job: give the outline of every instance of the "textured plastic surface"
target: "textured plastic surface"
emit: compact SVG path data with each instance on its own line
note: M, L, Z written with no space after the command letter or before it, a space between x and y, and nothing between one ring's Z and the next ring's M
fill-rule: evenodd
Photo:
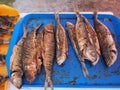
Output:
M54 87L120 87L120 55L119 53L117 59L117 60L113 66L109 67L106 66L104 59L101 54L100 60L96 66L91 66L91 64L87 61L86 60L86 65L90 74L91 78L86 78L84 77L82 72L80 63L78 60L70 41L67 33L69 48L68 58L64 63L62 66L58 66L56 62L56 60L54 60L53 70L52 79ZM49 23L53 23L55 29L56 22L55 21L54 14L30 14L26 16L22 19L22 20L18 22L15 28L10 45L7 55L6 60L8 72L9 78L11 74L10 67L10 57L12 53L12 50L15 44L16 44L23 34L23 26L25 25L30 28L31 31L37 24L43 23L43 27L44 26ZM117 49L118 49L118 53L120 52L119 46L120 44L120 28L119 19L116 17L112 15L101 15L101 13L98 17L100 21L102 21L110 30L110 31L112 34L116 43ZM39 75L38 74L35 80L32 84L28 84L28 83L23 76L23 86L44 86L45 76L45 72L43 66L41 72ZM72 14L60 14L60 22L64 27L66 31L66 22L68 21L73 23L74 25L76 21L76 17L74 13ZM93 25L93 15L91 14L82 14L87 18L88 18L92 25Z

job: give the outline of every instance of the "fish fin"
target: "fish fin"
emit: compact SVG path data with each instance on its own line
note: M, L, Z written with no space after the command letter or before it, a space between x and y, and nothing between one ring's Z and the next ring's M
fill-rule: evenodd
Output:
M96 10L94 13L94 19L97 20L98 16L98 12Z
M84 77L88 77L89 79L89 74L87 68L85 64L84 59L81 59L80 63L81 63L82 70L84 75Z
M60 23L59 14L59 12L55 12L55 18L58 24Z
M40 24L38 25L34 28L34 32L35 32L44 24Z
M48 86L49 85L51 89L52 90L54 90L51 78L50 77L46 77L45 83L44 90L47 90Z
M29 29L25 26L24 27L24 32L23 37L26 37Z
M79 11L79 8L77 6L74 8L74 12L75 12L77 17L82 17L82 16Z

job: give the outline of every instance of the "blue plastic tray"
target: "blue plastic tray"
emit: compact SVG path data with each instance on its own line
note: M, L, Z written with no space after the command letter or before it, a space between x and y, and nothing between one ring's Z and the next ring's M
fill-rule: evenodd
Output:
M80 62L78 60L70 41L69 38L68 39L69 49L69 54L68 58L62 66L58 66L56 62L56 60L54 60L53 70L52 79L54 87L94 87L120 87L120 53L118 56L117 60L114 65L108 68L105 63L104 58L103 60L102 54L99 61L97 65L92 67L88 61L86 61L86 65L90 74L91 78L84 78L81 68ZM15 29L12 38L7 55L6 60L6 62L9 78L11 74L10 67L10 57L12 53L12 50L15 44L16 44L23 34L23 26L26 25L26 26L31 28L31 30L38 24L43 23L44 25L42 26L44 26L49 23L53 23L55 29L56 22L55 21L54 14L30 14L26 16L20 21L19 21L15 27ZM118 51L119 54L120 51L120 26L119 19L116 17L112 15L99 15L98 17L100 21L102 21L110 30L115 40L117 47ZM33 86L31 87L38 86L44 86L45 76L45 72L43 66L40 75L37 76L35 80L32 84L29 84L23 77L23 86ZM72 14L60 14L60 22L64 27L66 31L66 22L68 21L73 23L74 25L76 21L76 17L74 13ZM93 25L93 15L91 14L82 14L87 18L88 18L92 25ZM67 37L68 37L68 33L67 32Z

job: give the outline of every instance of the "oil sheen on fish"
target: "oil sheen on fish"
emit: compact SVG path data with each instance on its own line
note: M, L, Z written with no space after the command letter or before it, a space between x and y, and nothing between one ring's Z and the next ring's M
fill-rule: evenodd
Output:
M48 85L50 85L51 89L52 90L54 90L53 87L51 78L52 74L53 60L54 60L55 52L55 34L53 28L54 30L52 23L48 24L44 27L44 31L43 46L42 56L43 58L43 63L46 74L45 86L44 90L47 90Z
M29 33L28 34L27 38L25 40L23 47L22 54L23 68L25 75L26 80L31 84L35 79L37 74L37 69L36 58L37 60L36 55L36 32L41 25L38 25L38 26L33 29L35 30L33 30Z
M90 41L94 47L97 53L97 60L96 61L92 63L92 65L96 65L98 63L100 56L100 48L98 38L96 33L94 29L87 19L88 18L83 17L84 19L85 24L88 32L88 34Z
M68 53L68 45L66 33L63 27L60 23L59 16L59 15L56 11L55 15L56 21L56 48L57 46L56 52L57 58L56 56L58 65L60 65L66 60Z
M84 60L81 56L81 53L79 49L79 45L78 45L75 32L77 32L74 30L76 30L74 25L72 23L68 22L67 23L67 29L69 36L70 39L76 53L79 60L81 64L82 70L85 77L89 77L89 74L85 64Z
M37 69L38 75L40 73L42 62L43 60L42 55L43 41L43 30L45 29L42 29L37 35L36 43L36 47L37 61Z
M95 28L98 38L101 50L103 56L104 56L107 66L110 66L114 64L117 58L118 53L116 47L115 42L110 31L109 30L104 24L97 19L97 12L95 12L94 15L95 24Z
M11 80L14 85L18 88L20 88L22 84L23 69L22 66L22 50L23 44L27 35L27 30L28 29L24 28L24 33L22 37L14 47L12 53L10 60L10 69L12 73L11 74Z

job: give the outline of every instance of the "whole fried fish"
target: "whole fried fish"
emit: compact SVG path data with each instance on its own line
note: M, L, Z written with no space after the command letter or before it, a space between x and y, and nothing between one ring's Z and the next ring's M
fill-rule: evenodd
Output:
M43 41L43 30L45 29L43 29L37 34L36 43L36 47L37 61L37 72L40 73L42 62L43 60L42 55Z
M96 65L98 63L100 56L100 48L98 38L96 33L94 29L87 19L84 17L82 18L84 18L84 22L85 22L88 33L88 34L90 41L94 47L97 53L97 60L94 62L92 62L92 65Z
M23 69L22 66L22 50L23 44L27 35L27 28L24 28L24 33L22 37L14 47L12 53L10 60L10 64L11 76L11 80L14 85L18 88L20 88L22 84Z
M57 22L56 25L56 44L57 50L56 48L57 61L58 65L60 65L66 60L68 53L68 46L67 37L64 29L62 25L60 24L59 15L58 13L55 13L55 17Z
M89 77L89 74L85 64L84 60L81 56L81 53L79 49L79 45L78 45L76 36L75 31L76 33L75 29L76 30L74 25L72 23L68 22L65 24L67 24L67 28L69 36L70 39L76 53L79 60L81 64L82 70L85 77Z
M35 29L30 32L25 40L22 51L22 58L23 64L23 68L25 75L26 80L31 84L34 80L36 77L37 73L37 69L36 58L37 60L36 55L36 32L41 25L42 24L38 25L38 26L34 28Z
M97 19L97 12L95 12L94 15L95 24L95 28L98 38L101 50L102 53L105 59L107 66L110 66L114 64L117 58L118 53L116 47L114 40L108 28L102 23Z
M44 32L43 45L42 58L43 56L43 64L45 69L46 75L45 85L45 89L43 90L47 90L48 85L50 85L51 89L54 90L53 87L51 78L52 74L52 70L53 62L55 54L55 34L53 29L53 25L50 23L51 24L47 24L44 28Z
M84 59L86 59L92 62L95 62L97 60L97 56L96 51L92 44L91 45L90 39L89 39L87 30L85 26L85 23L84 23L82 15L80 15L80 14L77 10L76 12L77 20L75 30L76 28L75 32L77 41L80 49L79 49L81 53L81 57Z

